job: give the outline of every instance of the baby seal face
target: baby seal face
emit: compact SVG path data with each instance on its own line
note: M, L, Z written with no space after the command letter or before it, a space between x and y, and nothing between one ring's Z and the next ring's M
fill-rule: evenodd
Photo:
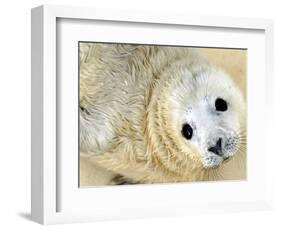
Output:
M242 132L244 132L244 118L245 108L243 98L239 90L231 80L228 75L221 71L210 67L202 67L197 69L194 69L192 73L183 68L177 79L179 79L174 81L172 89L172 96L170 99L170 105L172 124L178 132L178 137L187 147L186 154L190 155L191 157L200 161L204 168L212 168L218 166L241 150L240 147L243 141Z

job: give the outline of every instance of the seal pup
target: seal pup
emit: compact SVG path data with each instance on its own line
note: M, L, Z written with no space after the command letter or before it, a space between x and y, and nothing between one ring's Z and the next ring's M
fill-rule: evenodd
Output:
M117 184L123 184L123 180L132 183L150 183L217 180L238 179L245 176L246 151L245 102L239 89L225 72L209 64L207 60L198 53L195 48L139 45L80 43L80 144L81 156L87 158L97 166L113 173L111 184L118 178Z

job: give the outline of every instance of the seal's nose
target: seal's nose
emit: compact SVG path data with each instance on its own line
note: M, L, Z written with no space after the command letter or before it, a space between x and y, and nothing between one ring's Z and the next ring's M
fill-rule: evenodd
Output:
M222 154L222 138L219 138L217 142L216 141L216 145L209 148L208 151L215 153L217 155L221 156Z

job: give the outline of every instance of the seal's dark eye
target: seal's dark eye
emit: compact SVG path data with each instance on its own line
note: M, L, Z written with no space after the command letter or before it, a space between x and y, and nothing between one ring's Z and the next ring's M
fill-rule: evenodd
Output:
M224 100L220 98L217 98L215 102L216 111L220 111L223 112L227 110L228 106L227 107L227 102Z
M193 134L193 130L191 126L188 124L184 124L182 128L182 134L185 138L189 140L191 139Z

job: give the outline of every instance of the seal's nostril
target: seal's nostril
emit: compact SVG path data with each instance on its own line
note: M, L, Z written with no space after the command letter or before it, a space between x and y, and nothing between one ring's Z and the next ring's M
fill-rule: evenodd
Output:
M222 154L222 138L219 138L217 142L216 141L216 145L209 148L208 151L215 153L217 155L221 156Z
M207 150L214 153L218 155L218 148L217 150L216 146L212 146L214 147L211 147Z
M219 139L216 144L216 145L221 151L222 145L222 138L219 138Z

